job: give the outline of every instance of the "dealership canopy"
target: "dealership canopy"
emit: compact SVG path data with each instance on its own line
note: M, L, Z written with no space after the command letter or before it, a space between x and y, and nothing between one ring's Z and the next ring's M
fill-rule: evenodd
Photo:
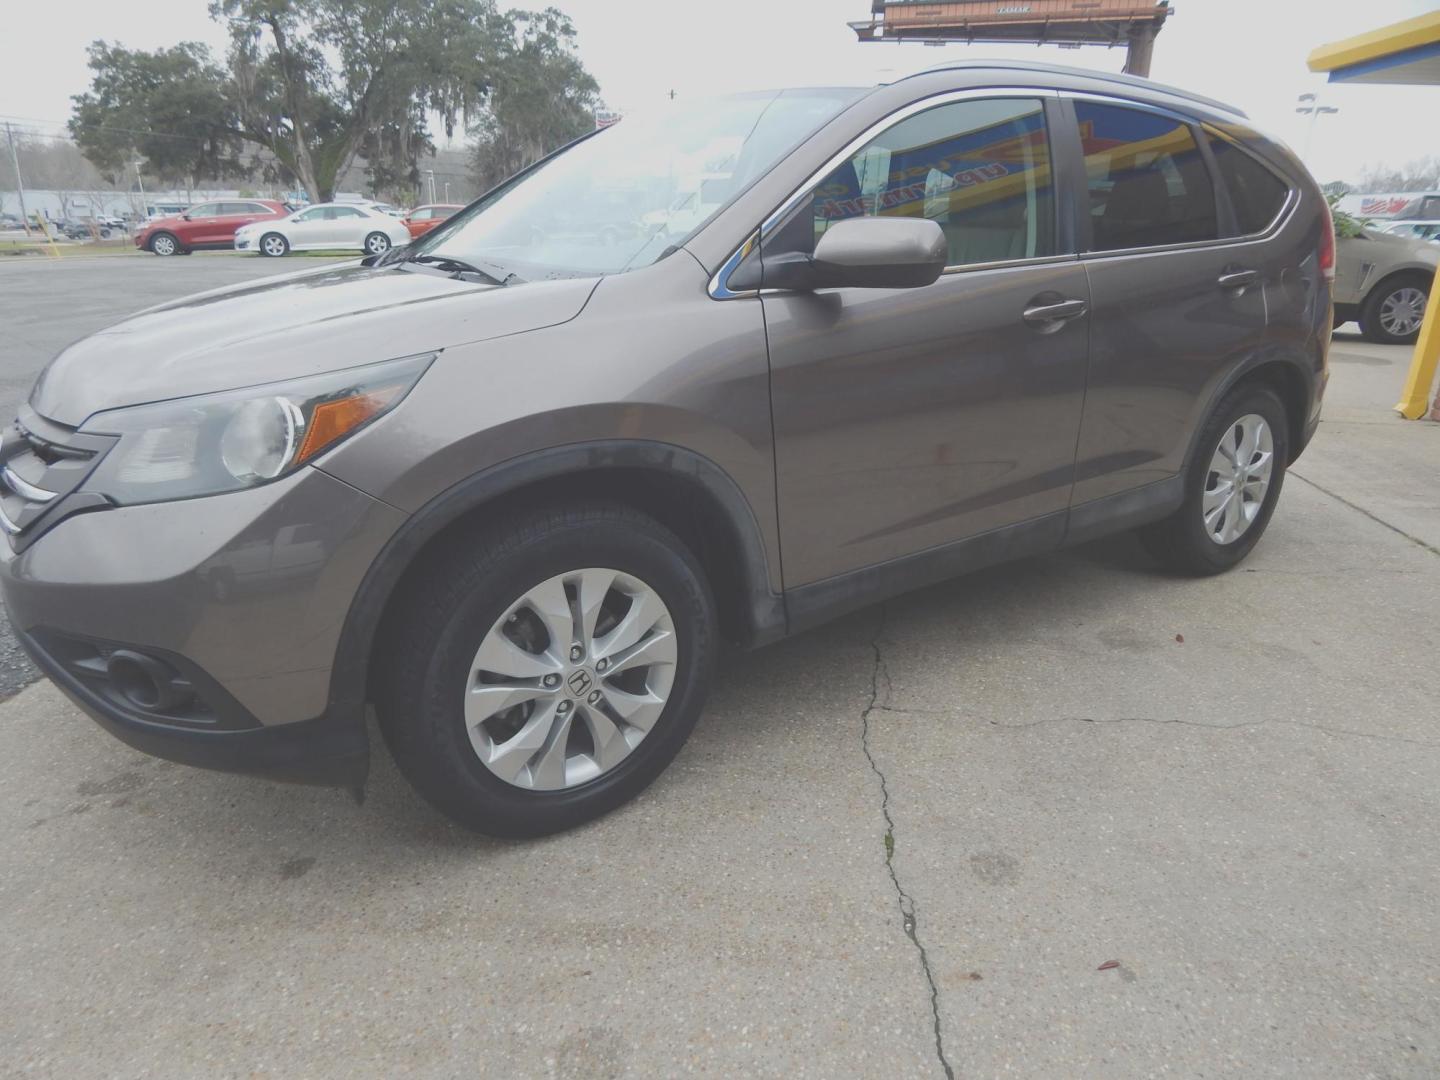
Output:
M1330 83L1351 83L1423 85L1440 85L1440 10L1337 42L1321 46L1311 52L1307 62L1311 71L1327 73Z

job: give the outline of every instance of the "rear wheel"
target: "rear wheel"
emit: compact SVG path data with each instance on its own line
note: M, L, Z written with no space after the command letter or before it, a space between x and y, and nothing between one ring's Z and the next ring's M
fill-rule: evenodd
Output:
M364 249L368 255L379 255L389 250L392 243L386 234L379 232L375 232L368 235L364 242Z
M267 233L260 239L259 248L262 255L269 257L283 257L289 252L289 244L285 237L277 233Z
M1383 344L1410 344L1417 339L1427 305L1430 283L1421 276L1406 274L1383 282L1368 295L1362 307L1360 318L1362 332L1368 340Z
M1198 576L1224 572L1242 561L1264 533L1279 496L1288 459L1288 420L1285 407L1275 393L1266 387L1252 384L1239 386L1224 398L1202 430L1197 452L1186 474L1184 502L1173 516L1141 530L1141 538L1148 550L1162 563L1179 572Z
M159 232L152 236L148 245L152 253L158 256L172 256L178 254L181 250L177 238L168 232Z
M580 507L539 509L452 542L430 557L388 623L376 655L377 708L383 733L401 770L425 799L464 826L496 836L534 836L569 828L605 813L638 794L669 764L694 726L708 688L717 638L713 601L694 557L674 534L646 516L618 504L594 504Z

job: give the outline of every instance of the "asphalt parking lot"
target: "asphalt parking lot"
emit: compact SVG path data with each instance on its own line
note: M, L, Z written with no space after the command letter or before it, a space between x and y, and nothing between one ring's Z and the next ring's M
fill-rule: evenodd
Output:
M1392 416L1409 350L1370 346L1343 332L1336 340L1326 422L1288 480L1268 535L1240 570L1202 582L1161 576L1126 536L916 593L723 665L713 701L680 759L639 801L591 826L544 841L504 845L455 830L417 800L378 752L368 799L194 771L145 758L109 738L42 682L0 705L0 1075L65 1077L890 1076L1431 1078L1440 1073L1440 753L1434 685L1440 594L1440 427ZM195 259L0 266L0 388L8 411L57 345L145 303L276 268L253 260Z

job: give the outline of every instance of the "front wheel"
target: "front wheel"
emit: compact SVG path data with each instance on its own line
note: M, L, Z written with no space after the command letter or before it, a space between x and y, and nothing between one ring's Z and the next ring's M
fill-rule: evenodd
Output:
M263 256L272 257L283 257L289 252L289 244L285 237L277 233L267 233L260 239L259 250Z
M173 256L180 252L180 246L176 237L169 233L161 232L155 234L149 242L149 247L152 253L158 256Z
M377 709L382 731L402 772L423 797L463 826L499 837L537 836L570 828L608 812L642 791L673 760L698 718L710 682L717 637L713 600L696 559L673 533L649 517L616 503L534 509L478 532L459 534L426 557L387 625L376 654Z
M1225 397L1202 429L1196 453L1186 474L1184 502L1170 518L1140 530L1141 539L1153 556L1171 569L1196 576L1215 574L1232 568L1245 558L1264 532L1278 500L1288 460L1288 419L1284 405L1273 391L1262 385L1240 385Z
M375 232L368 235L364 242L364 249L368 255L379 255L389 250L392 243L386 234L379 232Z

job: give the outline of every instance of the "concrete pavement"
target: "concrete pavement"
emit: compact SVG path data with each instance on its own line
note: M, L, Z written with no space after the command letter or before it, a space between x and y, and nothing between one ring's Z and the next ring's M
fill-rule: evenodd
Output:
M1440 603L1440 527L1432 491L1440 426L1402 423L1388 414L1406 352L1338 339L1327 421L1287 483L1269 534L1237 572L1201 582L1162 577L1126 536L911 595L724 665L714 701L676 764L636 803L587 828L536 843L489 843L451 828L411 795L380 750L369 800L177 768L129 752L40 683L0 706L0 1072L56 1077L589 1077L657 1075L1422 1078L1440 1073L1440 751L1432 684Z

